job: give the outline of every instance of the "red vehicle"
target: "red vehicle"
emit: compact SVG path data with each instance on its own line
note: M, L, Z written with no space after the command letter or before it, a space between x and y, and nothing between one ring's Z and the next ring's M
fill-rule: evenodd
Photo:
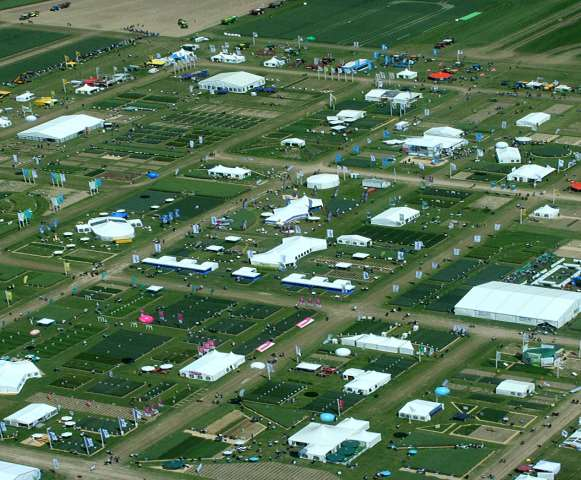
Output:
M327 366L323 366L320 371L318 375L323 377L327 377L337 373L337 369L336 368Z

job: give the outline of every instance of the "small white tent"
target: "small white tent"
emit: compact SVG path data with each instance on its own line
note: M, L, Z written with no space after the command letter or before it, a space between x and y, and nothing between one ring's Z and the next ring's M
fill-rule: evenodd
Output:
M397 79L413 80L417 78L418 77L418 73L414 71L412 71L408 69L404 69L396 74Z
M520 127L530 128L535 129L544 123L551 119L551 115L547 113L541 112L533 112L521 118L516 121L516 125Z

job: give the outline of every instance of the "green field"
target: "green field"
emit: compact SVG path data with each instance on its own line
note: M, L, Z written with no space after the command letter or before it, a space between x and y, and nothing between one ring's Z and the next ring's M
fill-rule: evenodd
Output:
M5 27L0 29L0 58L7 57L34 48L41 46L45 46L49 44L65 38L69 36L66 32L35 30L23 27ZM0 2L1 5L6 2Z
M40 0L4 0L0 1L0 10L10 9L12 8L39 3L40 3Z
M42 70L64 62L64 56L67 55L72 58L76 57L74 52L78 51L84 54L90 51L108 46L118 41L120 37L104 36L99 35L80 40L69 45L52 49L44 53L33 56L10 64L2 67L0 71L0 82L11 82L20 74L25 72Z

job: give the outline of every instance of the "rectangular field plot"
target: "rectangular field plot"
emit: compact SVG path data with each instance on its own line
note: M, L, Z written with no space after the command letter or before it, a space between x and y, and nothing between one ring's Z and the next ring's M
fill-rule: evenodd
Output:
M221 198L232 198L241 194L249 190L245 186L233 183L218 182L214 180L206 180L183 178L174 178L162 179L155 184L155 189L164 192L173 192L177 193L182 192L191 195Z
M486 266L467 278L465 281L465 283L471 286L477 285L491 281L500 281L514 269L515 267L507 265L494 263Z
M395 305L408 307L424 305L428 303L442 290L442 286L438 284L426 282L419 283L389 302Z
M426 248L433 246L445 239L446 235L442 233L434 233L423 231L418 231L406 228L393 228L370 225L364 225L358 229L353 233L372 238L373 241L387 244L407 246L413 246L415 241L422 241Z
M451 449L440 448L436 450L429 449L418 449L418 455L412 457L408 457L404 464L409 468L425 468L427 471L447 475L453 475L459 477L463 475L487 457L492 452L491 448L483 448Z
M410 340L415 344L420 344L427 345L439 350L446 347L457 338L455 335L448 331L434 329L422 327L417 331L413 331L410 336Z
M18 53L41 46L45 46L51 43L67 38L70 35L64 32L41 30L18 27L5 27L0 30L0 58L5 58Z
M88 392L97 394L114 396L119 397L123 397L143 386L143 383L121 378L107 378L102 380L101 380L87 388Z
M103 330L102 327L86 325L83 324L75 327L70 327L59 332L57 335L37 344L33 350L29 350L34 352L42 358L51 358L58 355L67 349L84 341Z
M245 399L256 402L270 404L279 405L285 403L290 399L306 388L306 384L286 381L273 381L264 384L261 386L245 394Z
M248 317L256 319L265 319L280 310L280 308L276 306L264 304L245 304L232 311L232 316L243 317Z
M226 443L199 438L185 432L180 432L164 438L159 443L155 444L139 456L142 461L159 460L171 460L181 458L211 458L228 447Z
M165 323L169 326L181 328L189 328L215 317L223 311L233 306L235 302L227 300L204 297L195 297L191 298L186 298L175 303L169 306L164 309L165 319Z
M93 377L87 374L75 373L71 373L69 374L65 374L60 376L52 382L51 381L50 386L69 389L75 389L87 383L93 379Z
M105 36L92 36L64 46L57 47L37 55L11 63L2 67L0 74L0 82L11 82L20 74L30 71L40 71L62 63L65 55L71 58L75 58L77 51L84 55L97 49L105 48L119 41L119 37Z
M480 263L479 261L467 258L462 258L455 261L449 265L436 271L436 273L432 275L431 280L434 280L444 282L454 282L466 277L468 273L475 269Z
M302 420L307 416L307 412L294 408L287 408L284 406L251 402L244 402L244 406L262 416L279 424L286 428L291 428Z
M105 338L86 351L78 355L73 363L78 365L80 369L84 363L90 364L94 363L103 365L105 368L114 366L120 363L130 363L167 341L169 337L148 333L136 332L125 330L119 330Z
M279 336L283 334L295 326L300 321L306 317L310 316L314 313L307 310L298 310L286 316L286 317L272 323L265 324L263 331L251 338L243 342L236 345L233 350L235 353L244 354L244 355L250 353L263 343Z
M522 231L502 231L486 240L483 245L473 248L468 251L467 255L474 258L485 259L487 260L493 258L497 261L516 264L521 264L529 259L540 255L545 252L554 250L566 239L566 234L558 234L539 232L538 229L530 232L523 228Z
M383 43L391 45L405 38L409 40L444 23L453 22L454 19L471 13L477 7L459 2L453 2L445 7L435 2L427 2L420 11L413 2L380 1L380 0L365 1L360 0L338 3L331 0L323 0L312 2L290 2L266 15L242 17L236 25L236 32L249 36L255 31L262 37L295 39L299 36L314 36L319 42L334 43L351 46L355 40L362 46L377 47ZM226 30L232 27L219 27Z
M428 309L441 312L447 312L449 313L453 311L453 308L460 300L469 290L469 288L462 286L458 286L446 291L438 296L438 298L435 298L428 302L427 307Z
M317 394L312 401L305 406L305 409L316 412L329 412L338 414L338 399L343 401L342 412L359 403L364 397L354 394L350 394L339 391L326 391L321 393L315 392L305 392L304 396L308 397L310 393Z
M207 330L210 332L216 332L223 333L231 335L238 335L252 326L254 322L250 320L243 320L239 318L222 318L207 325Z

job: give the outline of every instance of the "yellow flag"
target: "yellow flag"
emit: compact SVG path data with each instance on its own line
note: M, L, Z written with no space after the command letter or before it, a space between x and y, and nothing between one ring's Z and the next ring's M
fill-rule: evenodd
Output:
M23 284L26 285L27 285L28 279L28 275L25 275L23 278Z
M13 296L12 291L6 290L5 291L5 295L7 303L10 304L12 302Z
M65 275L68 275L70 272L70 263L68 262L64 262L64 271Z

